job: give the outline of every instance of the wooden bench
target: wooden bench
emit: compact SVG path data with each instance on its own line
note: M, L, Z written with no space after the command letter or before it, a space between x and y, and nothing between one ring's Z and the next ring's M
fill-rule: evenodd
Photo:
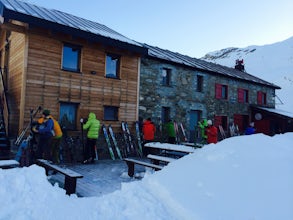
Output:
M0 168L5 169L13 168L18 167L20 166L18 165L20 165L18 161L14 160L0 160Z
M159 165L160 164L160 160L161 161L165 163L169 163L175 161L176 159L174 158L162 156L150 154L149 155L148 153L147 158L152 159L150 160L154 163L153 164Z
M64 189L66 190L66 194L70 195L71 194L75 193L76 189L76 186L77 178L82 178L84 177L80 174L67 168L63 168L59 166L54 164L50 161L49 161L42 159L37 159L37 164L45 168L46 172L46 175L48 175L48 171L51 170L58 172L64 175L65 175Z
M127 163L128 169L128 175L131 177L135 176L134 175L134 165L136 164L147 167L153 168L155 171L160 170L164 167L154 164L150 163L140 160L138 160L130 158L124 158L123 160Z

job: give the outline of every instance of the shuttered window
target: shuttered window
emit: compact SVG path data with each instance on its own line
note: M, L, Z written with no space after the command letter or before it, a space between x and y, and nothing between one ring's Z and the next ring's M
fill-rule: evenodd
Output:
M266 105L267 103L267 99L266 101L267 98L266 93L259 91L257 93L257 104L260 105Z
M228 97L228 87L227 85L217 84L215 86L215 95L216 99L227 99Z
M238 91L238 102L241 103L248 103L249 98L248 97L248 90L239 88Z

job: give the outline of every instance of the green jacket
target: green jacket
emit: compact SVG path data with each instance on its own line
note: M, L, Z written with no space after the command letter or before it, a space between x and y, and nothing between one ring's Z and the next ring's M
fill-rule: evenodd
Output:
M167 123L166 122L165 127L166 131L168 136L171 137L176 137L175 128L174 129L174 124L172 121Z
M88 129L87 136L88 138L93 139L97 139L99 135L100 125L100 121L96 119L96 115L94 113L90 112L89 115L88 121L83 125L83 129L85 130Z
M198 125L201 130L201 134L202 138L208 139L207 138L207 136L205 132L206 127L208 126L207 121L205 118L202 123L200 122L199 120Z

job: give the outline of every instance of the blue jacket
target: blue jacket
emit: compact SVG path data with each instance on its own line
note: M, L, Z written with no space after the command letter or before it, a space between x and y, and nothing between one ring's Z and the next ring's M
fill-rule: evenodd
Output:
M253 127L247 127L245 131L245 135L250 135L255 133L255 128Z
M39 126L38 133L43 137L52 137L53 135L54 122L53 121L50 117L48 120L44 122Z

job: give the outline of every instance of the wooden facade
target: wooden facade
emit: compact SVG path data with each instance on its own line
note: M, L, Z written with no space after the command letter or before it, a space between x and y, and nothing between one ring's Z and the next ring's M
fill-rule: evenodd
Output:
M98 42L92 42L88 40L80 38L76 38L70 35L34 27L30 28L28 24L18 22L18 29L10 29L5 27L1 29L1 36L5 37L6 41L2 39L1 53L2 57L1 64L2 68L6 67L4 77L8 83L7 86L7 94L9 94L9 99L8 106L10 111L9 118L9 134L13 136L18 134L30 120L30 114L31 109L35 109L39 106L50 110L52 115L58 120L60 112L60 103L75 103L78 107L76 122L76 128L78 129L79 118L86 118L89 112L94 112L98 118L103 123L111 123L114 128L120 126L119 121L128 121L131 126L138 117L138 81L140 62L140 54L115 47L106 46ZM81 47L80 68L80 72L67 71L62 69L62 50L64 43L78 45ZM116 54L121 57L119 69L119 78L106 78L105 73L106 53ZM104 106L114 106L119 108L118 121L104 122Z

